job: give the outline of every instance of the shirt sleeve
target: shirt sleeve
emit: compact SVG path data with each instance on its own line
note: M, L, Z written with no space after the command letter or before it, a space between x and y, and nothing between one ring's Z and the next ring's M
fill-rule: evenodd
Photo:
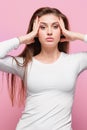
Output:
M8 52L9 52L14 49L18 48L19 44L20 46L19 39L17 38L12 38L12 39L1 42L0 43L0 58L2 58L6 56Z
M7 53L12 50L17 48L19 45L19 40L16 38L15 38L1 42L0 43L0 71L3 71L8 73L12 73L19 76L23 79L24 73L24 67L19 66L13 57L9 56L7 56ZM23 63L23 58L21 57L15 57L17 61L21 64Z
M87 69L87 52L82 52L78 54L79 64L79 73L80 73L85 70Z
M23 79L24 75L24 69L25 71L24 67L22 67L18 65L13 57L8 56L2 59L0 59L0 71L1 71L14 74L17 75L22 79ZM15 57L17 61L21 64L23 64L23 58L21 57Z

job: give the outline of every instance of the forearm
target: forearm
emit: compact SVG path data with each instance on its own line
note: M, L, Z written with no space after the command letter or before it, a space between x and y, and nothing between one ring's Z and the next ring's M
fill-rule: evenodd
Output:
M12 38L12 39L1 42L0 43L0 58L1 58L5 57L7 53L14 49L19 48L17 47L21 44L20 43L18 38Z
M1 58L5 57L7 53L16 48L21 44L24 43L25 44L29 44L34 42L34 38L35 36L34 31L30 33L23 36L21 36L7 40L6 41L0 42L0 58Z

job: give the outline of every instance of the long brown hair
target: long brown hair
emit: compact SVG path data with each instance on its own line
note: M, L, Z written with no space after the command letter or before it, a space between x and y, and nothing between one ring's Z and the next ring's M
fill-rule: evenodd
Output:
M28 26L27 34L32 31L34 21L38 15L39 18L40 17L47 14L53 14L57 16L62 18L64 22L65 26L65 28L69 30L69 23L67 17L59 10L55 8L47 7L43 7L41 8L40 8L33 13L35 14L33 14L29 23L29 28ZM24 62L22 66L25 66L26 67L28 62L32 60L32 56L34 56L40 53L41 49L41 45L38 39L38 37L37 37L33 40L35 40L34 43L27 45L23 51L19 56L24 58ZM16 92L17 86L17 84L15 83L18 78L18 76L16 79L16 76L12 74L8 74L7 77L9 80L8 87L10 84L9 90L12 102L13 103L14 103L15 95L17 91ZM58 43L58 48L60 52L63 52L68 53L69 47L69 42L62 42L62 45L61 42ZM22 80L20 81L21 85L21 88L19 93L18 94L20 98L18 99L25 99L24 97L26 94L25 95L26 91ZM65 36L61 36L61 38L63 37ZM20 65L18 62L16 63Z

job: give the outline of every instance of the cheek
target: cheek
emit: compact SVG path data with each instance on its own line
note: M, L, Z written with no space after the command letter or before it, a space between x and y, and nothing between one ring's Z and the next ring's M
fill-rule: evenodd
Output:
M60 39L61 33L60 31L56 31L54 34L56 39Z
M43 31L39 31L38 34L38 39L43 40L45 37L45 33Z
M44 34L42 32L38 32L38 38L41 44L44 40Z

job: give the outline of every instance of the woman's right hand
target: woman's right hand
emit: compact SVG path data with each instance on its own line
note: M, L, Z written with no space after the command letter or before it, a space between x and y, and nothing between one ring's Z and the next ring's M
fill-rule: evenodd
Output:
M37 17L34 22L33 24L33 28L31 32L30 33L23 36L18 37L18 38L20 42L21 45L21 43L30 44L34 42L34 38L37 36L39 27L39 18Z

